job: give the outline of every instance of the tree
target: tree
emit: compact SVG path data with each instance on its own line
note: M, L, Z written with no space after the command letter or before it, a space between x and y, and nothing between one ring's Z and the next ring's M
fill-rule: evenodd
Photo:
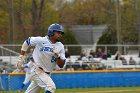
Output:
M41 30L42 21L43 19L42 18L42 14L45 2L45 0L40 0L40 2L38 1L37 3L37 0L32 0L32 7L31 11L32 15L32 21L33 31L33 35L36 35L34 36L39 35L38 32L39 31Z
M9 30L8 27L9 21L8 20L8 16L7 7L5 7L7 3L8 2L6 2L2 0L0 0L1 4L0 2L0 43L3 44L8 42L8 37L7 39L8 35L9 31L8 33Z

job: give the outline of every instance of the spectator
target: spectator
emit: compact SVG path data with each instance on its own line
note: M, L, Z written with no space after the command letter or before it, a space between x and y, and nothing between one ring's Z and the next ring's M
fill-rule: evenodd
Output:
M94 59L96 56L96 54L93 49L91 49L89 55L93 57Z
M107 54L104 50L102 54L102 59L108 60L107 59Z
M65 50L65 56L66 58L70 58L71 55L70 54L67 48Z
M110 50L107 50L107 58L111 58L112 54L111 55Z
M96 56L98 58L102 58L103 56L102 49L100 48L98 48Z
M66 47L65 50L66 63L65 69L68 71L73 71L74 70L72 61L71 60L71 55Z
M89 58L88 56L89 61L93 61L96 56L96 52L95 54L94 50L91 49L89 53Z
M135 65L136 63L136 61L132 58L134 57L130 57L129 61L129 65Z
M86 58L86 54L85 50L82 50L79 58L77 59L80 60L85 59Z
M65 59L67 60L65 68L67 71L73 71L74 70L73 65L73 64L70 59Z

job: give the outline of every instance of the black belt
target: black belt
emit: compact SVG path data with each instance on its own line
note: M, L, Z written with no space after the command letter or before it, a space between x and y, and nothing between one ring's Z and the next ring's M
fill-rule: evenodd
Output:
M42 67L39 67L39 69L43 70L46 74L50 74L50 72L45 72Z

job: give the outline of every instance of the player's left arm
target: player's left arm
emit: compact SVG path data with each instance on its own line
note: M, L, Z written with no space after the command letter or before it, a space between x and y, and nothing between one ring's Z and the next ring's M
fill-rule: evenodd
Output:
M64 49L61 49L59 53L57 50L58 49L53 49L53 51L55 54L57 58L55 59L57 59L56 62L59 67L62 68L64 67L66 59L65 57L65 53Z
M61 68L63 68L65 64L65 60L61 59L57 59L57 65Z

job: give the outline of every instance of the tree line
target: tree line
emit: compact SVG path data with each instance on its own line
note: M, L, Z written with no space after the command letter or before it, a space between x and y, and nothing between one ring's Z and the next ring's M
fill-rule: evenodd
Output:
M0 0L0 43L3 44L21 44L27 37L32 36L42 36L47 35L47 30L49 25L53 23L59 23L65 26L65 31L66 33L61 41L65 44L77 44L79 43L75 40L73 32L68 29L73 25L97 25L106 24L108 25L108 29L99 40L98 43L101 44L116 44L117 42L117 27L116 29L117 23L117 17L119 18L118 20L119 28L120 28L118 33L121 45L122 44L128 44L130 43L137 44L137 43L139 39L138 33L139 33L137 28L140 21L137 21L140 10L139 11L140 0L123 0L119 1L119 5L118 12L117 10L117 2L118 0ZM137 1L137 6L136 8L135 2L136 1ZM137 11L136 10L138 7Z

